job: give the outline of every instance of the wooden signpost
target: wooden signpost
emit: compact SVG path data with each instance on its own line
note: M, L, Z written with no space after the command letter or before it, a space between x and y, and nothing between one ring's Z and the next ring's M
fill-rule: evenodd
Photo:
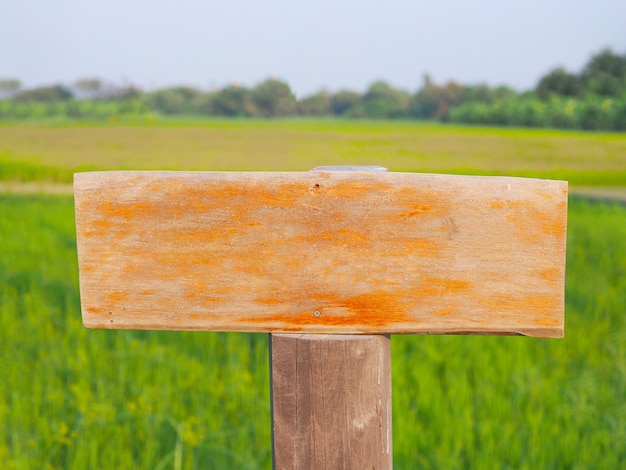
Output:
M389 335L398 333L493 334L562 337L563 328L567 182L503 177L475 177L363 171L340 171L324 168L304 173L191 172L99 172L75 174L74 183L81 300L84 325L97 328L269 332L271 336L273 443L275 468L391 468L391 387Z

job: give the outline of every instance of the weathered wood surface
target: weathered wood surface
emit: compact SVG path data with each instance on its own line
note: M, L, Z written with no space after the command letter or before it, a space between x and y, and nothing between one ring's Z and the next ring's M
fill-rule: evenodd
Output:
M369 335L271 334L272 415L274 468L278 470L293 469L376 469L383 470L392 468L392 454L391 369L390 338L382 335Z
M193 172L121 172L76 173L74 182L81 298L84 324L89 327L112 328L329 333L434 333L519 334L543 337L563 336L564 282L567 203L567 182L501 177L473 177L400 173L335 172L269 173Z

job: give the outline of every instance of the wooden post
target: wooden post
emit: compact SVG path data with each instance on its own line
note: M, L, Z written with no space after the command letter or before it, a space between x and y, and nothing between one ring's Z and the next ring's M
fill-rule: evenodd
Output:
M271 334L272 417L274 469L373 469L388 470L392 469L391 400L391 362L389 337L381 335L325 335L303 334Z
M375 469L390 470L392 466L392 426L390 337L381 335L353 335L271 334L270 344L273 464L275 469ZM311 171L339 171L386 172L385 167L331 166L315 168ZM316 311L313 316L321 316L321 311Z
M335 170L324 167L308 173L147 172L105 172L76 174L74 179L81 302L84 326L98 328L271 332L272 386L275 468L391 469L391 402L389 336L393 333L526 335L540 337L563 337L567 182L501 177L477 177Z

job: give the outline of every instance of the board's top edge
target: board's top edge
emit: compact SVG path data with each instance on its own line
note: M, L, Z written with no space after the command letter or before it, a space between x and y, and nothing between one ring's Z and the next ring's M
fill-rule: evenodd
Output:
M365 166L360 169L356 167L350 167L356 169L342 170L334 170L329 167L317 167L309 171L226 171L204 170L111 170L74 172L74 184L86 179L133 176L160 177L166 178L200 176L215 176L222 175L231 177L235 175L265 177L269 175L275 175L283 177L294 176L300 178L310 178L320 174L328 175L333 178L357 178L367 175L371 178L390 179L401 177L437 178L482 180L503 181L535 181L552 182L568 186L568 181L551 179L520 176L492 175L470 175L438 173L404 172L372 170Z

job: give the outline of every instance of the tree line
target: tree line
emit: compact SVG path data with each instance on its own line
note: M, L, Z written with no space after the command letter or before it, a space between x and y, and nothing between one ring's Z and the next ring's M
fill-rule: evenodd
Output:
M119 116L157 114L161 115L269 118L297 116L378 119L416 119L473 124L593 129L626 131L626 57L607 49L594 55L578 74L559 67L542 76L533 90L518 92L506 86L464 85L453 81L437 85L429 76L425 76L421 87L413 93L395 87L384 81L373 82L363 94L349 89L332 93L324 89L298 100L287 82L271 77L251 88L234 84L215 90L205 91L185 85L145 92L132 85L114 86L96 78L79 80L70 86L60 84L23 90L20 81L15 79L0 80L0 119L40 118L61 117L80 119L111 119Z

